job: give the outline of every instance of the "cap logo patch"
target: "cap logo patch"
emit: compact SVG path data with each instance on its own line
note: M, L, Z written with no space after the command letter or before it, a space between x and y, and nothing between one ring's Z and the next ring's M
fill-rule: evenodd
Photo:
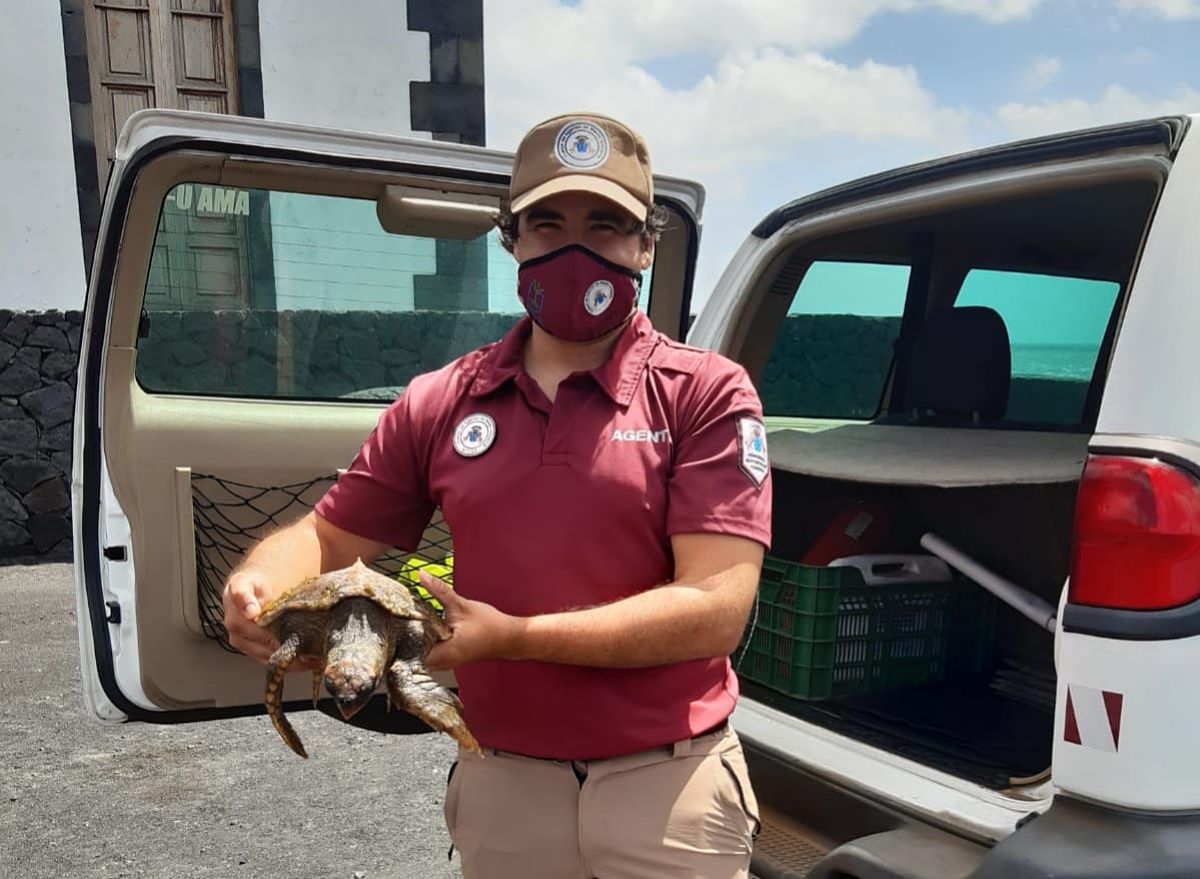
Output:
M489 449L495 440L497 431L495 421L491 416L481 413L477 413L468 416L461 421L455 429L453 444L455 450L460 456L471 458L481 455Z
M595 282L589 287L584 296L584 307L591 316L599 316L608 309L614 298L614 288L610 282L602 279Z
M760 420L748 417L737 418L737 428L739 448L739 466L758 488L762 486L770 472L770 466L765 427Z
M555 155L561 164L572 169L589 170L602 166L608 158L610 147L608 137L604 130L594 123L586 120L578 120L567 123L559 131L555 140Z

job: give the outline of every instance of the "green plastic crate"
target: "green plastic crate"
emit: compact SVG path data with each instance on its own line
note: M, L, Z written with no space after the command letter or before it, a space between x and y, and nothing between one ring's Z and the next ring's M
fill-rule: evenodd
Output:
M858 569L814 567L767 556L764 560L758 598L758 617L739 650L739 676L801 700L818 700L853 696L887 689L940 682L950 676L982 671L990 659L994 640L995 599L980 586L962 579L940 582L866 586Z

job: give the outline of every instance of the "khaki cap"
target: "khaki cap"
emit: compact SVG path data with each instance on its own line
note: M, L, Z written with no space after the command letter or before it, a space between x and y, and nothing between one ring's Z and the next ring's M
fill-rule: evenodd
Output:
M592 113L572 113L553 118L536 125L526 135L515 153L510 188L511 211L515 214L552 195L570 191L591 192L613 201L642 221L646 220L649 205L653 203L653 188L648 147L642 136L616 119Z

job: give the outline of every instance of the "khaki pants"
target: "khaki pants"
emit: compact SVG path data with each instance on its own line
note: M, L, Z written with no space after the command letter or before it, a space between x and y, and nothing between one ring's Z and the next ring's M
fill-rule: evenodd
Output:
M743 879L748 875L753 834L758 831L758 810L739 740L729 728L662 748L610 759L578 762L542 760L487 749L485 758L462 750L452 771L445 801L445 816L450 835L461 856L464 879Z

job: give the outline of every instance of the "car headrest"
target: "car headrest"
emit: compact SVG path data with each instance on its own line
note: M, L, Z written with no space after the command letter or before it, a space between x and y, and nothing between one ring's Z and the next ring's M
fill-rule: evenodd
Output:
M905 397L905 409L916 412L919 418L935 417L969 418L976 424L1002 417L1007 409L1011 376L1011 351L1007 329L1001 316L993 309L981 306L965 306L932 311L926 317L913 348Z

